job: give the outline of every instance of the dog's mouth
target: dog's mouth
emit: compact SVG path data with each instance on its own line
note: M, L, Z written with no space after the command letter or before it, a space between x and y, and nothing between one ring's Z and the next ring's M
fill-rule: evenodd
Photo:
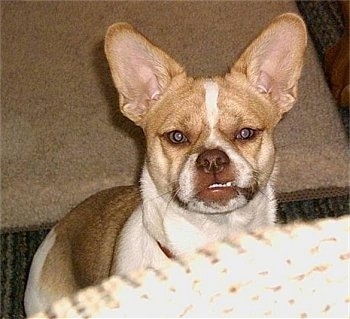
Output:
M196 199L208 204L223 205L227 205L227 203L239 196L244 197L249 202L255 195L259 186L255 182L251 186L245 187L239 187L234 181L220 182L216 181L208 185L201 187L199 191L197 191L196 195Z
M231 180L227 181L219 181L216 179L198 186L190 196L178 196L179 192L175 192L174 197L182 205L191 211L207 214L208 213L213 214L229 212L245 205L258 193L259 187L258 183L254 181L246 187L239 187L236 182Z
M216 182L208 186L203 188L202 190L197 193L197 198L205 202L213 202L225 205L228 201L238 196L239 194L239 188L232 181L228 181L230 182L220 183Z
M216 181L201 187L189 198L184 200L176 196L177 200L188 209L192 211L206 214L207 213L213 214L229 212L245 205L258 193L258 186L256 182L247 187L238 187L234 181L220 182Z
M208 185L203 185L196 193L196 197L197 199L206 203L208 202L211 203L213 202L219 204L224 205L230 200L238 196L239 192L239 188L235 184L233 181L221 182L216 181Z
M224 183L214 183L208 186L207 188L211 190L215 190L214 191L218 189L231 188L235 187L234 186L234 183L231 181Z

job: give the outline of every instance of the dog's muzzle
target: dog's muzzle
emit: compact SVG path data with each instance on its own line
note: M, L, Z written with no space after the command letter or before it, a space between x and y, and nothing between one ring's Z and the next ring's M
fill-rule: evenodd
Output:
M196 198L205 202L212 202L225 204L231 199L238 195L237 188L235 184L236 175L235 169L226 153L219 149L204 150L198 157L195 164L196 168L195 188Z
M239 185L239 174L246 174L246 172L239 172L237 168L239 165L233 161L225 151L217 149L207 149L200 153L196 158L192 158L191 164L186 167L191 173L186 175L191 177L183 183L186 185L179 185L192 191L183 192L188 196L181 196L181 192L178 199L187 206L192 209L201 212L219 213L236 208L243 205L253 198L258 190L258 186L253 177L247 185Z

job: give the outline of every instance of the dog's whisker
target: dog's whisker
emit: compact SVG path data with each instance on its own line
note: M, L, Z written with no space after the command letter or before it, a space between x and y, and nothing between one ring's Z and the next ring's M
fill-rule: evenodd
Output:
M269 199L269 196L263 189L259 188L257 192L258 193L262 194L265 198Z
M147 203L151 202L160 198L162 198L169 194L172 194L172 190L171 192L170 190L159 194L157 194L157 196L152 197L148 198L142 202L144 203L142 204L147 204Z
M173 195L174 191L172 188L172 186L177 185L177 184L176 180L175 182L171 182L167 185L168 187L171 186L170 189L167 190L161 193L158 193L157 196L151 197L146 200L144 200L143 204L147 204L147 203L151 202L160 198L164 198L166 196L170 194L172 199L173 197L174 199L175 195ZM179 190L177 187L175 193L177 194Z
M179 188L176 188L174 192L172 192L172 194L169 199L167 204L166 209L166 211L173 200L174 202L174 198L175 199L177 195L180 190Z

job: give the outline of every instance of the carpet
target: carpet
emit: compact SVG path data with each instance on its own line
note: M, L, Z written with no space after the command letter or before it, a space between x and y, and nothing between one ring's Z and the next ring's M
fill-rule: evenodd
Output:
M294 1L271 1L262 3L258 1L185 1L181 2L105 1L31 2L1 1L2 84L1 95L2 113L1 140L2 156L2 213L1 227L3 231L30 229L55 222L74 206L90 195L104 188L135 183L138 177L144 146L142 132L121 116L117 108L117 93L112 83L103 50L103 38L108 26L117 21L129 21L186 67L190 75L222 74L243 49L274 16L288 11L299 12ZM329 90L314 46L310 38L305 68L300 83L299 102L281 123L276 133L276 139L280 170L276 187L282 201L327 197L347 193L348 173L347 139L334 101Z

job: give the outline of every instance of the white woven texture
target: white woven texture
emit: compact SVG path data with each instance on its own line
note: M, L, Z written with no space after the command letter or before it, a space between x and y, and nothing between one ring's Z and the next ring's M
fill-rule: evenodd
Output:
M126 278L113 277L98 286L83 290L71 298L65 298L57 302L46 312L38 314L33 317L49 318L70 317L78 318L115 317L290 317L304 318L309 317L348 318L350 301L349 290L349 235L350 217L344 217L336 220L322 220L313 224L291 225L266 231L229 238L224 242L216 243L182 260L171 260L157 270L147 269L132 273Z

